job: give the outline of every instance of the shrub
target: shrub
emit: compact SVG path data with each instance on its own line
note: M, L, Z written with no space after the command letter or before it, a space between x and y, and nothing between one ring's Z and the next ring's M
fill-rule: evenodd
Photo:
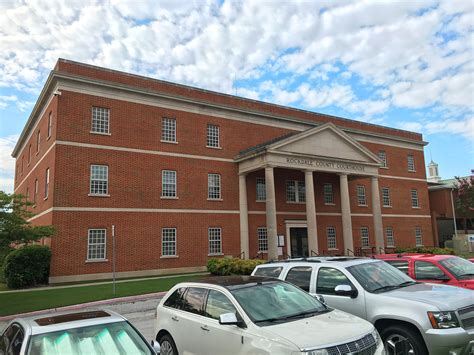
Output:
M396 248L395 253L405 253L403 252L412 253L420 253L429 254L448 255L452 255L454 254L454 250L450 248L428 247L417 247L413 248Z
M4 261L8 254L14 250L15 249L8 247L4 247L6 248L0 248L0 282L5 282L4 273L3 267Z
M33 286L40 284L47 284L48 282L51 253L49 247L36 245L31 245L20 248L9 253L4 262L4 274L7 285L10 288L19 288Z
M207 265L207 269L211 274L220 276L231 275L250 275L256 266L265 262L264 260L249 259L245 260L237 258L213 258L208 261Z

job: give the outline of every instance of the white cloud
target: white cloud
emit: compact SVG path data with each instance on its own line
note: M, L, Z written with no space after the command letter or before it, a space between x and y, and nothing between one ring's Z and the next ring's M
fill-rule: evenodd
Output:
M4 137L0 137L0 190L8 192L13 192L13 183L15 167L15 160L11 156L14 147L20 135L11 135Z
M457 120L453 119L439 120L423 120L420 122L404 122L399 124L399 128L418 132L425 134L452 134L461 135L470 141L474 142L474 117L466 117L466 118Z

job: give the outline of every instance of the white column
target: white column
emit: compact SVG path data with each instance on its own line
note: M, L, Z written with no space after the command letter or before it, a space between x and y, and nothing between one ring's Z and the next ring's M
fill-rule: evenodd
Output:
M347 248L354 252L354 246L352 232L352 227L350 206L350 202L348 182L348 174L340 174L340 183L341 205L342 220L343 230L344 250L344 254L348 254Z
M375 237L376 247L376 252L377 254L381 253L381 248L385 248L384 240L382 218L380 200L379 186L378 181L378 177L373 176L375 177L371 177L371 185L372 205L374 224Z
M268 243L268 260L274 260L278 259L277 227L276 210L275 190L274 181L274 171L273 167L265 167L265 175L266 197L266 223Z
M312 251L319 253L318 247L317 226L316 219L315 198L313 180L313 171L305 171L305 180L306 214L307 222L308 244L308 252L311 257Z
M248 218L248 206L247 199L246 176L244 173L239 176L239 200L240 222L240 249L244 254L244 258L247 259L249 258L249 241Z

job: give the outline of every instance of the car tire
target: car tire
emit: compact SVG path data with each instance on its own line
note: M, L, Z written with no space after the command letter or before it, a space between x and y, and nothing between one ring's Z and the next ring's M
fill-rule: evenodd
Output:
M380 333L387 355L395 354L395 342L400 341L407 340L409 344L409 351L405 353L409 355L429 355L423 340L419 334L413 330L406 326L400 325L392 325L383 329Z
M173 339L170 334L166 334L159 339L160 346L161 348L160 355L178 355L178 353L177 348Z

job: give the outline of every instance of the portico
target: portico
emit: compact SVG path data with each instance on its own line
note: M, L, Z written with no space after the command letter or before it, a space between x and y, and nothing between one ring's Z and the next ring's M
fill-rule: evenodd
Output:
M335 174L339 176L341 203L340 209L341 213L344 255L348 250L354 250L349 185L349 179L355 177L371 178L372 211L375 240L375 244L377 251L384 247L384 243L378 179L378 169L381 163L377 156L331 123L322 125L302 132L284 136L241 152L235 159L239 167L240 245L245 257L249 258L249 237L247 191L246 176L255 171L265 169L265 207L268 248L268 259L278 259L278 235L275 178L275 168L298 170L304 172L304 184L307 234L308 238L308 256L319 254L317 226L317 215L315 199L315 172L322 172Z

